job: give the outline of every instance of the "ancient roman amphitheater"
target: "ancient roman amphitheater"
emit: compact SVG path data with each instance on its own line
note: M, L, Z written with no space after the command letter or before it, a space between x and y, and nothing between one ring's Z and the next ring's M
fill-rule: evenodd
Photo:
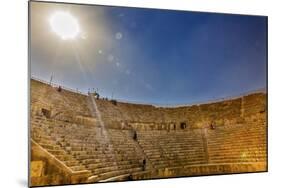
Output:
M94 94L82 94L52 86L37 80L31 79L31 114L30 136L31 156L30 174L31 186L69 184L146 179L187 176L267 171L267 120L266 93L258 92L239 97L221 101L203 104L177 107L160 107L100 99Z

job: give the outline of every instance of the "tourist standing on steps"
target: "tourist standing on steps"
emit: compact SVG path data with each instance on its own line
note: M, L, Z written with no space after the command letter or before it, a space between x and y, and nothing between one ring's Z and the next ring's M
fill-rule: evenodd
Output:
M128 178L128 180L133 180L133 177L131 173Z
M143 162L143 171L147 170L146 169L146 159L144 157Z
M133 138L136 142L137 140L137 133L134 129L134 133Z
M210 129L214 130L215 128L214 122L211 122L210 127Z
M62 90L61 86L58 87L58 92L61 92Z

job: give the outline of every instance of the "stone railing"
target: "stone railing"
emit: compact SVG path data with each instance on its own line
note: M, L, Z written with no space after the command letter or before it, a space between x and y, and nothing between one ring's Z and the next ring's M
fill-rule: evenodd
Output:
M74 171L71 169L49 152L38 144L37 142L32 139L30 140L31 144L31 168L30 166L31 174L30 185L35 186L48 185L71 184L76 184L81 182L85 182L87 179L91 174L90 170ZM41 168L37 168L32 164L35 162L41 162Z

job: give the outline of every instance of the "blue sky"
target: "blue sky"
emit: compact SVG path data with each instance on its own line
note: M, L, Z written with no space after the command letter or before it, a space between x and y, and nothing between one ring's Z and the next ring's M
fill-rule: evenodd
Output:
M266 87L267 18L259 16L247 16L162 10L96 6L69 5L63 4L58 5L42 3L32 4L31 11L31 75L48 81L53 73L54 82L82 91L87 92L89 88L97 88L102 96L111 98L112 92L115 99L137 102L168 105L183 104L208 101L219 98L238 95L242 93ZM53 11L67 10L78 20L82 32L81 37L73 41L63 41L48 29L49 25L45 20Z

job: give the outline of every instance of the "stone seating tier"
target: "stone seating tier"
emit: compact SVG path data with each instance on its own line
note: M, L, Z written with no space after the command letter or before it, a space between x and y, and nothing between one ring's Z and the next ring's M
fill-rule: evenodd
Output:
M110 101L99 99L95 99L103 124L98 118L97 110L93 106L93 101L89 96L65 90L59 92L56 88L32 79L31 84L31 138L35 145L43 148L49 157L47 161L67 167L64 171L73 173L84 171L87 181L82 182L112 181L128 179L131 174L139 174L139 177L147 178L151 177L174 177L179 175L219 173L221 169L226 172L246 172L250 170L261 171L266 169L267 148L266 94L262 93L252 94L234 99L204 104L179 107L156 107L152 105L143 105L118 102L114 104ZM46 163L40 155L36 160ZM143 159L146 159L146 169L142 166ZM39 182L44 182L44 178L36 177ZM215 128L210 128L211 121L215 124ZM55 168L59 174L61 169ZM49 176L48 182L53 182ZM138 179L137 175L131 177ZM133 137L136 132L136 138Z

